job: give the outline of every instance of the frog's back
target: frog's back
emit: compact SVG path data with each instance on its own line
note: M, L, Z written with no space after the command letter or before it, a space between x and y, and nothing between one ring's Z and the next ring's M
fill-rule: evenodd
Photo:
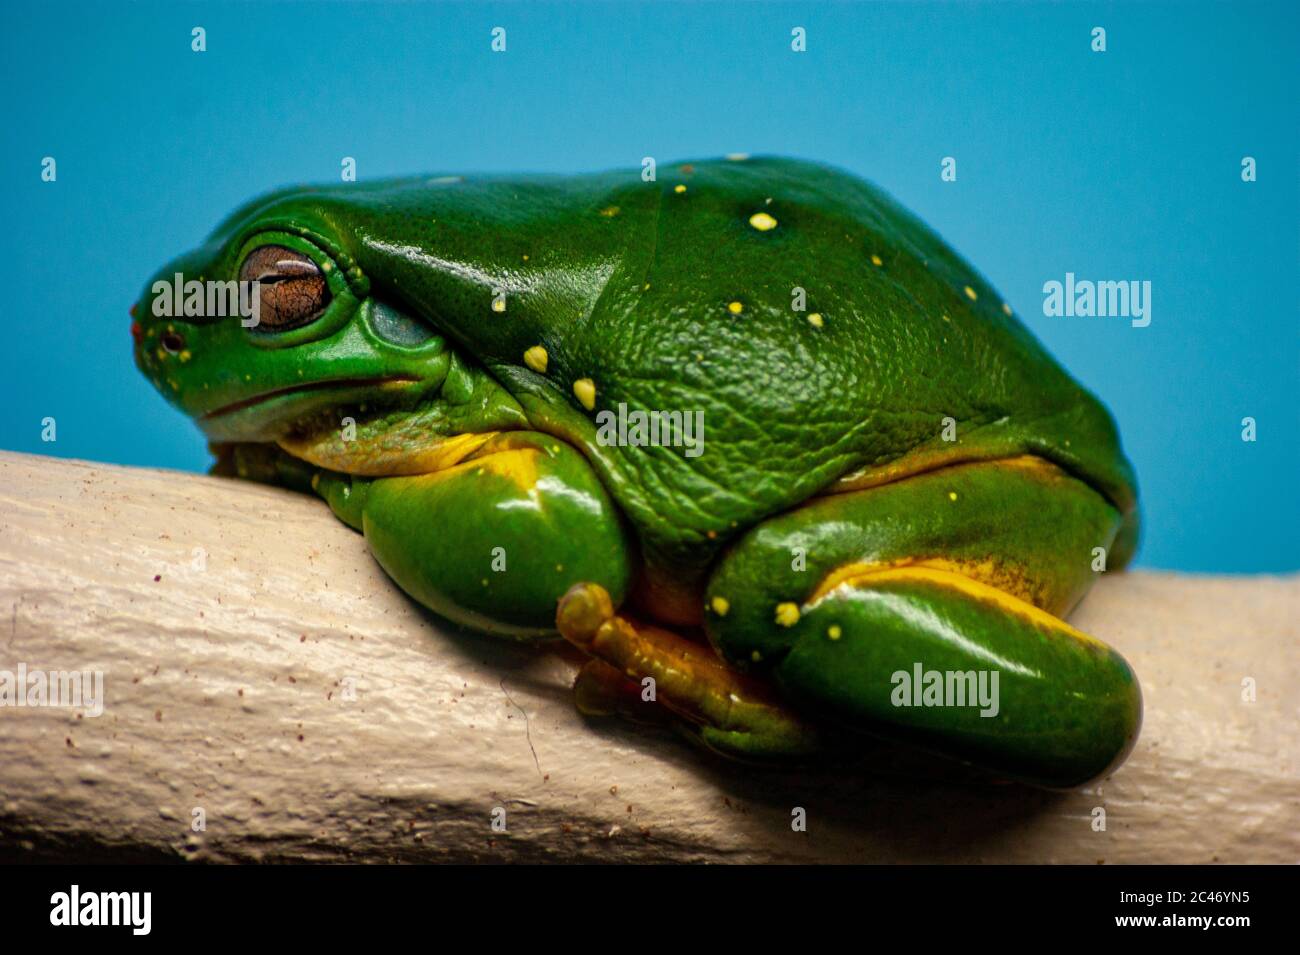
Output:
M571 368L598 383L602 407L704 413L705 451L697 457L642 448L611 449L659 521L665 496L679 503L667 519L718 537L856 476L867 482L952 461L1030 453L1042 455L1088 481L1126 514L1134 505L1133 479L1108 411L1070 378L1014 316L995 291L928 228L878 190L853 176L820 165L778 158L661 166L651 199L634 211L640 220L590 316L565 344ZM945 417L955 420L957 441L943 441Z
M927 227L873 186L841 171L798 160L753 158L661 165L650 183L636 169L574 177L437 177L318 190L297 197L333 221L351 220L355 257L371 278L432 319L528 403L535 425L578 439L649 546L667 555L709 551L748 526L820 492L895 477L953 461L1031 453L1047 458L1087 481L1126 515L1134 511L1135 485L1109 413L1050 357L986 282ZM634 447L595 441L596 413L631 411L703 414L702 454L680 447ZM595 389L594 409L583 414L572 383L589 378ZM544 375L524 367L523 353L538 344L549 354ZM955 420L956 442L942 439L947 418Z

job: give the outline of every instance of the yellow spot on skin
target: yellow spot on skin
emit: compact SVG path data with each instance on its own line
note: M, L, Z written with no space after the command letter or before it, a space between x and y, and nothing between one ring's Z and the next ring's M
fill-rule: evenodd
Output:
M946 322L951 322L951 319L946 314L942 314L941 319Z
M749 219L749 224L755 229L762 232L769 231L778 225L777 219L765 212L759 212L752 215Z
M969 286L965 286L964 291L967 297L972 301L977 300L977 295L974 289Z
M743 304L738 301L733 301L727 305L728 309L733 315L738 315L742 313L743 309Z
M156 349L156 356L158 361L162 361L165 360L166 354L164 350L160 347Z
M573 385L573 392L584 408L590 411L594 408L596 392L595 384L591 378L583 378L575 381Z
M613 217L618 215L620 211L620 207L615 205L616 206L610 206L600 210L599 214L604 217Z
M491 306L493 311L498 313L502 313L506 311L506 304L503 298L494 298Z
M840 625L831 625L828 629L827 633L830 640L834 641L840 639L842 635L842 631Z
M523 254L522 257L523 261L528 261L530 257L529 256L528 254Z
M761 662L762 658L761 654L758 650L754 650L751 654L751 660L756 663Z
M800 618L800 612L798 606L792 602L784 602L777 605L775 612L775 622L779 625L787 628L796 624Z
M539 452L533 448L519 448L484 455L476 460L488 472L508 479L524 490L530 490L536 485L538 477L536 462Z
M880 256L872 253L871 258L872 264L878 267L883 266L883 261Z
M183 363L188 362L192 357L192 353L187 349L181 351L178 356L179 360Z
M717 535L716 531L712 530L708 530L706 534L707 538L711 540L716 539Z
M951 501L955 501L959 498L956 492L949 492L948 496Z
M807 320L814 328L822 328L824 324L822 315L819 313L811 313L807 316Z
M1013 311L1009 304L1004 302L1002 305L1002 309L1007 316L1013 316Z
M674 186L674 192L678 194L686 193L687 189L686 185L682 184L678 184Z
M548 364L548 354L545 348L539 344L531 347L524 352L524 362L531 369L540 374L545 374Z
M720 617L726 616L729 610L730 605L728 600L721 596L714 596L711 601L712 610Z

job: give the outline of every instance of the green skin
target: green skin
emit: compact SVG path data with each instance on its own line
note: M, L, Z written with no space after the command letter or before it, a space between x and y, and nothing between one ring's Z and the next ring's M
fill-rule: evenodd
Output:
M982 278L920 222L867 182L821 165L767 157L663 166L655 183L634 170L570 177L430 177L279 191L237 209L203 247L162 269L156 279L234 280L259 247L287 248L317 269L321 306L288 323L243 327L238 316L156 314L153 281L133 310L136 364L155 386L204 430L218 456L217 471L319 493L343 521L363 532L376 559L407 594L453 623L513 638L564 636L593 655L576 688L586 713L672 714L710 747L740 758L788 758L858 733L905 741L1006 776L1056 788L1078 785L1111 771L1129 752L1142 721L1139 683L1117 652L1061 623L1104 564L1122 568L1137 542L1136 484L1108 412L1057 365ZM704 451L601 441L597 413L626 410L704 412ZM897 675L923 671L998 673L998 713L982 716L980 705L899 705ZM260 273L263 318L281 273ZM658 706L642 703L646 677L656 680Z

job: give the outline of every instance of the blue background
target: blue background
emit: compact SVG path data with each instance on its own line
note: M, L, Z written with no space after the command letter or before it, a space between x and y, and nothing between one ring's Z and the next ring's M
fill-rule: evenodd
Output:
M481 5L7 4L2 33L4 222L0 231L6 280L0 449L203 471L208 459L200 433L148 387L131 365L127 309L154 268L200 240L235 204L279 184L338 179L341 157L356 156L359 177L458 171L578 171L741 152L789 154L834 163L874 180L928 222L983 272L1055 355L1113 408L1140 479L1147 520L1140 565L1202 571L1273 571L1300 568L1297 501L1300 345L1296 324L1298 239L1297 122L1298 3L1141 5L485 4ZM1143 330L1122 319L1044 318L1041 285L1070 271L1089 279L1150 279L1154 320ZM958 158L958 182L940 182L941 157ZM790 52L790 29L807 28L808 53ZM490 30L507 27L508 52L490 52ZM1107 28L1108 52L1090 52L1090 29ZM1242 156L1258 159L1258 182L1241 182ZM206 27L208 52L192 53L190 29ZM57 418L57 443L41 442L41 418ZM40 160L56 157L58 182L41 182ZM1242 417L1258 419L1258 442L1241 441Z

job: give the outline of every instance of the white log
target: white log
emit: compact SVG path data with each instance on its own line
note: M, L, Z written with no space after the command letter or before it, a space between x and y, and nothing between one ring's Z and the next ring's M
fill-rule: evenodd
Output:
M101 671L105 678L102 716L64 707L0 707L0 858L10 860L419 861L460 860L1007 862L1297 862L1300 856L1296 761L1300 577L1208 577L1142 572L1105 578L1073 619L1126 654L1142 680L1147 708L1143 735L1127 764L1103 784L1065 794L981 782L934 760L888 750L863 758L861 766L775 772L720 761L661 731L620 723L587 723L572 706L570 687L577 660L565 647L527 648L454 632L407 600L370 559L363 541L310 497L230 480L3 453L0 464L0 670ZM807 832L791 830L794 807L806 809ZM1245 678L1256 681L1257 700L1242 700ZM493 831L493 810L505 809L505 832ZM192 831L195 809L204 811L206 829Z

